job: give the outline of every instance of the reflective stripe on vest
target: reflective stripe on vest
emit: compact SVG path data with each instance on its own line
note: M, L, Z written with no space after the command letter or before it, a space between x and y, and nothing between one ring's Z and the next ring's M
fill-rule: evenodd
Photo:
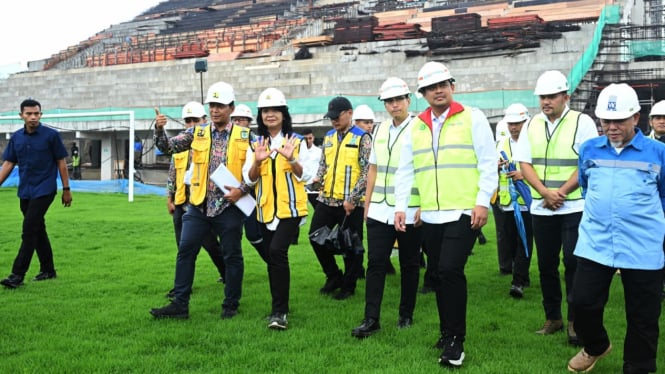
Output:
M292 166L282 155L277 155L275 159L269 157L261 163L260 170L260 177L255 187L257 206L257 221L264 223L269 223L273 221L275 216L280 219L295 217L302 217L306 216L308 212L307 201L307 194L305 188L305 182L297 180L293 172ZM295 145L293 157L298 160L299 154L299 144L302 139L300 135L294 134L299 140Z
M325 135L323 146L323 152L325 152L326 162L326 171L324 175L324 184L322 193L324 197L331 198L338 200L346 200L355 186L360 176L359 150L361 142L361 138L365 132L357 127L353 126L344 136L339 143L336 130L332 129Z
M462 111L447 118L443 125L439 136L438 151L436 160L432 148L432 132L425 122L420 118L416 118L411 124L415 181L420 197L422 210L438 210L471 209L475 206L478 192L479 172L477 168L478 161L472 143L472 120L470 108L465 107Z
M537 175L545 187L551 190L557 190L563 186L577 169L578 165L578 154L574 151L573 146L578 127L580 112L569 110L563 118L558 123L551 136L548 133L546 121L542 115L534 116L529 123L527 131L532 155L532 165ZM566 200L577 200L583 198L579 187L567 194ZM542 199L541 195L530 185L533 198Z
M395 182L394 175L399 165L399 161L401 152L401 145L399 140L404 131L410 131L410 122L401 129L394 140L390 139L390 130L394 120L390 119L381 123L375 133L373 143L373 147L377 162L376 167L377 171L374 188L372 194L371 202L376 203L386 202L387 206L395 206ZM417 208L420 204L417 188L412 188L408 206Z

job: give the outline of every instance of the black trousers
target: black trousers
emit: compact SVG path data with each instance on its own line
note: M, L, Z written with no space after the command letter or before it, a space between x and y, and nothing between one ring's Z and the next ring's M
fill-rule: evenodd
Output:
M56 195L55 191L54 193L33 199L20 199L20 209L23 215L22 232L22 242L12 268L12 273L22 277L24 277L28 270L32 259L33 254L36 250L40 265L40 272L54 272L53 252L46 229L45 220L45 215L54 199Z
M527 211L520 212L524 223L527 245L527 251L525 249L520 236L513 211L504 211L497 207L493 211L496 227L497 242L499 265L500 271L512 273L513 277L512 282L513 285L524 286L530 283L529 271L533 249L533 231L531 214Z
M343 256L345 270L343 274L336 263L335 255L328 249L324 246L317 244L309 240L320 264L327 278L336 278L342 276L343 280L342 290L355 292L357 280L360 276L364 254L350 255ZM343 207L332 207L319 202L316 207L310 226L310 234L325 225L332 229L335 224L342 224L346 215L346 213ZM353 231L357 232L361 239L363 238L363 225L364 207L358 205L348 217L346 223Z
M214 234L211 232L203 238L202 245L220 274L220 277L225 278L225 265L220 245ZM187 204L183 204L181 205L175 205L175 209L173 215L172 214L175 236L177 247L180 242L182 227L182 217L186 211Z
M607 332L603 324L603 313L609 297L610 284L614 278L620 278L624 288L625 310L627 326L623 347L624 372L655 372L659 330L659 319L661 312L661 301L660 296L663 279L663 270L638 270L621 268L621 277L615 277L616 269L602 265L584 258L578 258L577 270L575 274L572 298L576 316L575 331L584 343L585 352L591 355L598 355L604 352L610 344Z
M288 249L292 242L292 238L298 230L301 218L289 218L287 219L281 219L275 231L271 231L266 228L265 224L261 224L263 240L263 245L267 246L268 262L268 272L270 289L272 297L272 313L289 313L290 270L288 256Z
M439 316L440 330L441 334L447 336L456 336L463 341L466 334L466 315L468 294L465 267L468 259L478 235L478 230L471 230L470 216L462 215L458 221L441 224L432 224L424 223L422 233L428 253L428 261L434 261L437 265L437 269L434 282Z
M369 218L366 223L368 248L368 264L366 276L365 311L365 317L379 320L382 300L384 292L387 265L396 239L398 241L399 249L399 257L401 280L401 295L399 309L399 316L412 318L416 302L416 296L419 279L420 246L422 239L421 228L417 228L412 225L407 225L406 232L397 232L392 224L386 224Z
M561 305L562 301L562 292L559 272L560 254L563 250L564 273L566 296L569 303L567 317L568 321L575 321L574 309L569 302L572 289L574 276L577 264L577 260L573 254L578 236L578 227L583 213L579 212L562 215L544 216L532 215L534 237L538 259L538 265L545 315L547 320L557 320L562 319Z

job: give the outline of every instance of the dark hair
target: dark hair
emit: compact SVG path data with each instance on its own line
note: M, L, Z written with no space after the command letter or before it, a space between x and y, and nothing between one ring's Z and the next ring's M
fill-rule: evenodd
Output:
M279 111L283 114L282 131L281 129L282 134L286 135L286 134L290 135L293 133L292 124L292 119L287 106L281 106L277 107L269 107ZM261 114L263 110L269 108L259 108L257 117L257 121L258 129L257 128L258 135L263 136L269 137L270 135L266 126L263 121Z
M313 131L309 128L307 128L303 130L301 134L304 135L314 134L313 133Z
M40 109L41 112L41 105L38 101L31 99L25 99L20 105L20 112L22 113L25 107L31 107L38 106Z

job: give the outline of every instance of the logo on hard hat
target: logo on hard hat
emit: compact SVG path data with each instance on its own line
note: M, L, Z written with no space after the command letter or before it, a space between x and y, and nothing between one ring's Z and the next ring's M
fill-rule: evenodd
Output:
M609 97L607 107L607 111L616 111L617 109L617 96L613 95Z
M212 95L213 98L219 98L219 94L218 92L214 92Z

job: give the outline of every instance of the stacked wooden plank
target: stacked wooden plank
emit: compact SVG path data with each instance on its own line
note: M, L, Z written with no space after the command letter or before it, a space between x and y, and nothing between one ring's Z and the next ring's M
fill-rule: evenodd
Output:
M491 29L498 29L508 27L517 27L537 25L542 25L544 22L544 20L536 14L526 15L521 15L493 18L487 19L487 27Z
M560 23L551 26L536 15L529 16L489 18L487 27L459 31L454 28L450 27L450 23L442 23L442 28L438 29L434 28L427 38L428 47L433 54L455 54L473 52L484 52L498 50L507 50L538 47L541 39L557 39L562 37L561 32L576 29L572 27L563 27Z
M383 40L393 40L416 39L425 37L425 32L421 30L419 24L410 24L403 22L400 23L378 26L374 28L374 40L378 41Z
M323 46L331 44L333 41L333 37L324 35L322 36L315 36L307 37L296 39L292 41L292 45L295 47Z
M477 13L467 13L463 14L432 18L431 23L432 31L445 32L463 32L481 29L481 16Z
M334 29L333 44L337 44L356 43L374 41L373 32L375 27L378 26L378 19L372 16L370 17L366 17L351 19L341 19L337 20Z

